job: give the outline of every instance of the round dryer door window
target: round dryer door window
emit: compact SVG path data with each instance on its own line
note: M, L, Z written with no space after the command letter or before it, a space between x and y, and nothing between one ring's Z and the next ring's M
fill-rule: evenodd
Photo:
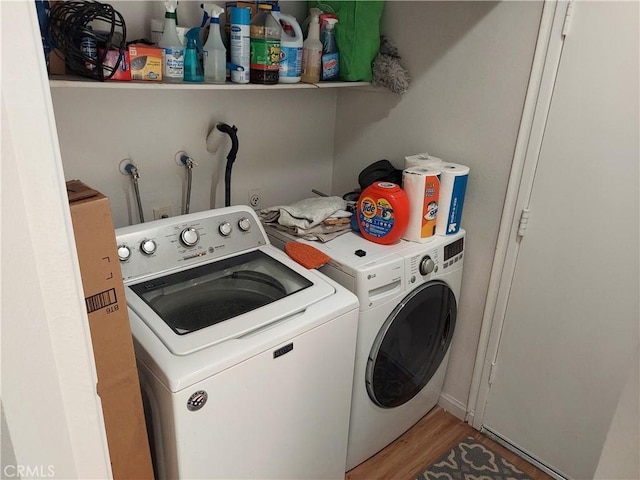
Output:
M369 357L366 370L366 385L368 393L373 402L379 406L387 408L397 407L409 401L423 389L435 373L445 357L452 338L456 320L457 310L456 300L453 292L444 282L434 281L418 287L402 300L386 320L374 342Z

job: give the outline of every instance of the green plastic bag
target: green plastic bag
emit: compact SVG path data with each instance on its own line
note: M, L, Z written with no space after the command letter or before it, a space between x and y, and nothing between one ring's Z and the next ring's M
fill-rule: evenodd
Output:
M380 22L384 4L384 0L349 0L319 1L308 1L310 7L316 7L327 13L335 13L340 21L335 25L336 39L340 55L339 79L343 81L372 81L372 70L371 65L379 50L380 44Z

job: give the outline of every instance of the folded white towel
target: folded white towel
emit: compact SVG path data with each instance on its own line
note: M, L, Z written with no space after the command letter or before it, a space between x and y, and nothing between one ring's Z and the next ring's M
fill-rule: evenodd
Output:
M298 228L307 230L319 224L336 213L345 210L347 206L347 202L340 197L336 196L328 197L316 197L305 199L287 206L276 206L263 209L259 212L261 219L265 222L276 222L282 226Z
M297 227L287 227L274 223L270 223L271 227L278 230L283 231L291 235L312 241L318 241L323 243L333 239L345 233L352 231L350 224L332 225L319 224L309 229L304 229Z

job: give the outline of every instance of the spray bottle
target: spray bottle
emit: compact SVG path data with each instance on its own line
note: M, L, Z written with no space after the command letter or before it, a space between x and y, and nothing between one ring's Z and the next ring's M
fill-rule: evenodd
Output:
M302 74L301 81L307 83L317 83L320 78L321 61L322 51L322 44L319 37L319 16L321 12L318 8L310 8L311 20L308 29L307 39L303 42Z
M176 29L177 10L177 0L167 0L165 4L166 11L164 29L162 36L158 45L163 50L163 77L165 81L172 82L179 82L183 80L184 72L184 48L178 37Z
M204 76L207 83L224 83L226 80L226 49L221 36L219 16L224 12L223 8L215 4L203 4L203 8L207 11L210 19L209 35L203 49Z
M322 40L323 48L322 57L321 80L326 81L337 80L339 72L339 54L335 34L334 27L338 20L333 18L326 19L322 34Z
M203 82L204 78L203 69L200 58L200 53L202 50L199 33L200 34L201 27L191 28L185 35L185 38L187 43L184 58L184 82Z

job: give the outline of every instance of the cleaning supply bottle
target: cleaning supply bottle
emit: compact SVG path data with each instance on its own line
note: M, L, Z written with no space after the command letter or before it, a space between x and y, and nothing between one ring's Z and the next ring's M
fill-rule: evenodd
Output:
M250 31L250 50L251 54L250 65L250 82L260 84L278 84L279 74L280 50L281 28L279 22L271 15L271 5L267 4L258 4L258 11L251 22Z
M280 13L280 22L282 27L281 36L280 62L279 71L279 83L297 83L301 81L303 46L303 34L300 26L293 16Z
M338 20L334 18L328 18L325 22L325 26L322 33L322 39L323 49L321 65L321 80L326 81L337 80L339 71L339 53L334 28Z
M200 27L190 29L185 35L185 38L187 43L184 56L184 73L183 80L186 82L203 82L204 78L203 67L201 62L200 53L202 49L200 43Z
M251 12L250 8L231 7L230 44L230 59L232 63L242 68L242 70L234 69L230 71L230 78L233 83L246 84L250 82L250 16Z
M224 83L226 80L226 49L222 39L219 16L224 12L223 8L215 4L204 4L204 7L207 11L210 18L209 35L203 49L204 78L207 83Z
M182 82L184 75L184 47L178 37L176 29L177 10L177 0L164 1L166 10L164 29L162 36L158 45L163 51L163 79L168 82Z
M322 44L319 37L319 20L320 10L316 8L310 8L311 20L309 24L307 38L303 44L302 70L301 81L307 83L317 83L320 78L321 61L322 51Z

